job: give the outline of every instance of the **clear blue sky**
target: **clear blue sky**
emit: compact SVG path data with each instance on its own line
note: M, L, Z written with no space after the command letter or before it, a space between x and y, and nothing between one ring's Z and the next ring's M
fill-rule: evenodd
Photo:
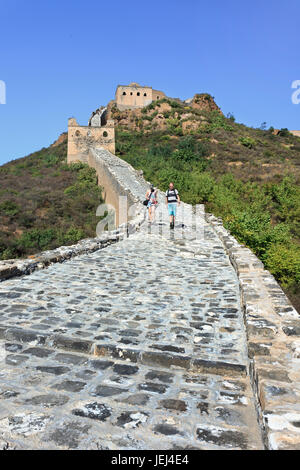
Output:
M265 121L276 128L300 129L300 105L291 104L292 82L300 79L299 41L300 19L300 0L204 0L153 0L148 2L116 0L112 1L92 0L0 0L0 80L5 81L7 89L6 105L0 104L0 163L24 156L52 143L62 131L66 131L68 117L75 116L81 124L86 125L91 112L114 97L116 86L134 81L160 89L170 96L185 99L202 92L211 93L225 114L232 112L238 121L257 128Z

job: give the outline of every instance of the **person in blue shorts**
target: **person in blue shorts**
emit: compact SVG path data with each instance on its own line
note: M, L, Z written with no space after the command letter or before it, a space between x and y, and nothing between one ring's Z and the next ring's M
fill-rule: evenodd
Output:
M179 206L180 202L180 198L177 189L174 188L174 183L170 181L169 188L166 192L166 203L168 207L168 210L170 218L170 229L174 229L177 205L178 204Z

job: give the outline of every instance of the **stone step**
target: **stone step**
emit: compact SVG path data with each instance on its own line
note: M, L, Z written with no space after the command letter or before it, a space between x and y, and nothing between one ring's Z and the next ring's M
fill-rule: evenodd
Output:
M257 424L248 377L232 375L228 369L226 376L209 367L207 372L194 369L186 369L175 364L168 364L150 360L140 361L128 350L122 352L112 348L110 356L97 356L90 351L69 351L69 338L61 338L51 349L48 342L37 345L32 344L30 332L25 331L24 342L9 342L3 338L0 342L0 351L6 351L0 374L0 426L3 442L11 448L24 449L38 448L91 448L128 449L137 448L137 441L145 449L188 449L259 449L263 446L256 428ZM9 338L16 338L9 329ZM22 337L19 329L17 339Z
M163 352L159 352L148 350L141 351L137 349L126 348L105 343L99 344L91 340L69 337L63 335L47 334L33 330L20 328L11 328L0 324L0 337L8 341L24 344L28 343L32 346L40 348L42 346L74 352L98 356L106 356L144 364L169 368L173 366L204 373L211 373L219 375L247 376L247 369L245 364L232 363L223 361L214 361L204 360L200 358L182 355L178 353Z

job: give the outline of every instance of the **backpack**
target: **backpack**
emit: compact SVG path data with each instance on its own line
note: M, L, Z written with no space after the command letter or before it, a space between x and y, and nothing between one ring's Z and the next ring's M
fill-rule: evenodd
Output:
M175 188L172 190L170 190L175 192L174 193L177 201L178 197L178 196L176 192L177 191ZM167 199L169 195L169 190L170 192L169 188L167 191Z

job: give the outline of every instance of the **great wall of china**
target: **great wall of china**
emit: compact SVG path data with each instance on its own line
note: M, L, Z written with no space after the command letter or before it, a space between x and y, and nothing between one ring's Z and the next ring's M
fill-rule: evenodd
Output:
M195 212L190 205L183 203L179 207L175 230L170 234L164 196L160 191L155 225L148 226L143 200L149 184L131 166L97 143L92 143L81 158L95 169L106 196L106 202L118 208L119 196L127 196L128 206L135 208L128 221L118 213L118 227L95 238L83 240L77 244L38 254L33 259L0 261L0 268L0 378L0 448L21 449L300 449L300 317L273 277L251 251L237 242L224 228L221 220L208 213ZM70 152L69 162L76 160L75 152Z

